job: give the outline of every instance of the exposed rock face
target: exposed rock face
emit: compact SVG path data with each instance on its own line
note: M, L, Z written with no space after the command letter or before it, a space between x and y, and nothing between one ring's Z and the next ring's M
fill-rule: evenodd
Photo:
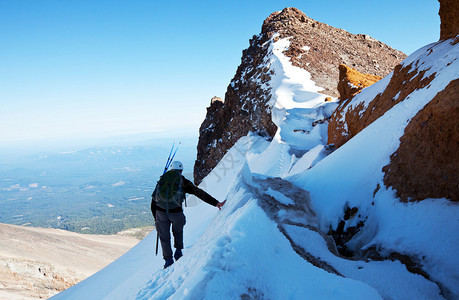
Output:
M456 37L459 33L459 1L455 0L439 0L440 4L440 8L439 13L441 21L440 34L440 40L452 38Z
M339 98L343 100L348 99L352 97L356 94L360 92L363 88L367 87L382 79L382 77L377 75L365 74L358 71L343 64L339 65L339 78L338 89L340 96Z
M397 190L397 194L403 201L418 200L429 198L441 198L445 197L455 202L459 202L459 151L459 123L458 119L459 113L459 80L454 80L415 116L405 129L405 133L400 140L400 147L391 157L391 163L383 169L385 173L384 182L387 186L392 186Z
M336 66L342 63L351 66L360 72L385 76L405 57L403 53L365 35L355 35L350 33L313 20L297 9L293 8L287 8L282 11L271 14L263 23L261 34L255 36L251 39L249 48L243 51L241 64L227 89L224 102L212 103L208 109L206 118L201 126L197 158L194 169L194 180L197 185L212 170L239 138L246 135L250 132L255 132L268 137L273 137L277 130L271 119L271 107L267 104L271 98L271 91L270 80L275 71L265 64L269 59L271 42L283 38L290 38L290 48L284 53L290 58L293 65L307 70L316 84L324 89L323 93L334 97L338 96L337 84L339 75Z
M385 89L372 100L366 105L365 99L357 100L358 96L343 101L335 111L330 119L328 130L328 144L335 144L336 149L341 146L398 103L406 99L413 91L426 86L433 80L434 76L424 77L426 71L418 72L411 64L404 67L399 65L394 69L394 73Z
M194 168L194 181L198 185L206 175L217 165L228 149L232 147L239 138L251 131L272 136L276 133L276 127L272 122L270 116L270 110L267 104L270 98L269 90L266 86L270 78L270 71L262 67L264 59L267 55L269 46L265 43L268 39L266 35L255 36L251 39L249 48L243 51L242 62L238 68L236 74L227 89L224 102L218 101L211 101L211 105L207 110L206 118L201 125L197 157Z

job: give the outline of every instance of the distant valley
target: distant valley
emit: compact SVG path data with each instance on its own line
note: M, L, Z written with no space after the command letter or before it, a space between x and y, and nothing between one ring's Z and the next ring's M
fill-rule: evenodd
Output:
M150 211L150 196L156 182L163 169L173 141L169 139L146 141L140 145L92 147L80 150L72 150L57 152L45 152L13 161L0 163L0 204L2 208L0 223L62 229L80 233L103 234L112 234L127 229L152 225L153 221ZM176 157L184 163L185 169L191 172L196 156L195 140L190 138L182 142ZM184 174L192 180L192 173Z

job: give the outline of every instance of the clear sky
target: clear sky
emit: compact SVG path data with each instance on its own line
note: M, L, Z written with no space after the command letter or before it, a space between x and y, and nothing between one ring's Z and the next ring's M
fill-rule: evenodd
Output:
M439 5L437 0L360 1L354 0L273 1L269 0L221 1L172 1L142 0L124 1L0 0L0 146L46 138L74 138L92 136L104 136L147 131L160 131L172 128L197 134L212 96L224 97L224 93L240 62L242 50L248 47L248 40L260 31L263 20L271 13L290 6L299 8L311 18L356 34L364 33L408 54L424 45L438 40L440 20L438 14Z

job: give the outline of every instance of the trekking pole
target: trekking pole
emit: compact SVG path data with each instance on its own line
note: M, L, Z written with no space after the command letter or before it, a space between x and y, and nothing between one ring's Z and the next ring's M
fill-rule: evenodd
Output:
M159 238L159 234L156 228L157 233L156 244L156 257L158 254L158 248Z
M178 147L181 143L181 141L179 142L174 151L175 141L174 141L170 152L164 169L163 174L164 175L172 162L174 158L176 153L177 153ZM156 227L157 234L156 243L156 257L158 254L159 234L157 228ZM171 156L172 154L172 158Z

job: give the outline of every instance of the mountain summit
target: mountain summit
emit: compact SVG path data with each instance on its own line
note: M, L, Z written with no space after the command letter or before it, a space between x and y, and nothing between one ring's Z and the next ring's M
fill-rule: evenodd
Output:
M185 228L183 257L167 269L162 270L163 260L153 254L155 234L150 234L128 253L92 277L58 295L56 299L377 299L459 299L459 239L459 213L457 181L458 110L459 50L458 35L422 47L406 58L381 79L359 73L374 73L358 68L358 62L343 61L349 68L342 67L341 85L356 85L338 99L323 93L328 87L311 71L297 65L289 54L294 49L303 49L301 59L311 52L324 53L300 42L288 29L310 26L329 28L331 32L353 35L315 23L297 10L289 8L273 15L264 24L262 33L251 40L251 46L244 52L243 61L229 87L224 101L214 97L207 114L217 120L206 119L201 130L201 159L214 156L215 167L209 172L204 170L201 186L218 199L227 201L220 212L204 204L186 208L187 224ZM459 2L441 1L441 12L456 9ZM356 42L372 46L380 43L357 35ZM330 143L330 138L337 138L342 142ZM359 54L365 58L368 51ZM455 7L442 7L446 3Z
M406 55L364 34L356 35L314 20L295 8L286 8L280 12L273 13L263 22L261 33L251 38L249 48L243 51L241 62L234 77L228 87L223 102L212 102L208 109L206 118L201 125L197 159L194 170L195 183L199 183L217 164L228 150L235 144L238 139L253 131L271 138L275 135L277 128L272 119L272 91L276 84L273 80L275 70L272 59L273 53L272 44L283 39L288 39L289 45L282 54L295 66L307 71L311 79L319 88L319 92L331 97L339 96L337 88L339 77L338 65L343 64L348 65L360 72L386 77Z

